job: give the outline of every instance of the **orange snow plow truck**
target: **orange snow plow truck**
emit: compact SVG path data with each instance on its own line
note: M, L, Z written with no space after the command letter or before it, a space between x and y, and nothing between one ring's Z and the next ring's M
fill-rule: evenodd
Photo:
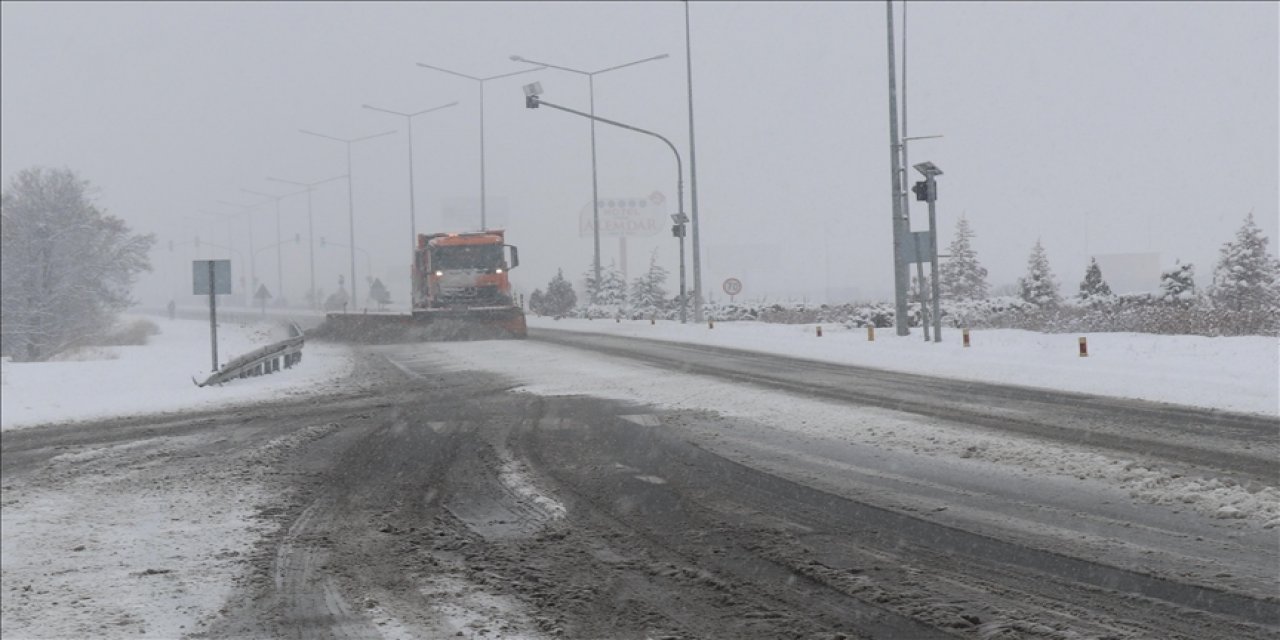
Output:
M527 336L525 314L512 295L508 271L520 264L516 246L505 244L504 230L489 230L480 232L418 234L411 269L412 315L380 313L331 313L312 335L356 342L377 343L523 338Z

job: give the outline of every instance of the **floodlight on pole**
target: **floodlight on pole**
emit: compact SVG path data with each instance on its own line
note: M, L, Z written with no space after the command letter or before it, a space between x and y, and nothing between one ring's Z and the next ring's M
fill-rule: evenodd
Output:
M591 145L593 229L593 271L596 283L601 283L601 259L598 185L595 123L594 118L590 123ZM597 75L649 62L667 58L669 54L664 53L658 55L593 71L578 69L531 60L518 55L508 56L512 61L521 62L582 75L588 77L589 93L590 115L594 116L594 79ZM525 86L526 106L530 108L537 107L529 101L541 93L541 84L536 82ZM625 275L627 265L623 264L622 268ZM536 86L536 91L531 94L531 88Z
M355 247L354 224L354 201L352 176L351 148L354 143L394 134L397 130L390 130L375 134L350 139L337 137L304 129L298 129L301 133L344 143L346 147L347 170L346 175L348 183L349 227L350 245ZM351 305L353 309L358 300L355 262L355 252L354 247L350 252Z
M417 66L438 71L477 82L479 90L480 134L479 138L480 146L480 181L481 203L481 230L487 230L487 221L486 217L487 209L485 182L486 178L485 173L484 115L484 84L489 81L540 70L545 67L539 67L484 77L475 76L419 62Z

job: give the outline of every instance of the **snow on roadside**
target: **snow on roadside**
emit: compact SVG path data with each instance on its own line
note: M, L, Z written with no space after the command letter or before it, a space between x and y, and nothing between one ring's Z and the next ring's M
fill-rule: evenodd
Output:
M1262 336L1230 337L1175 336L1129 333L1049 334L1018 330L971 330L971 348L963 348L959 330L943 328L944 343L924 343L917 328L911 336L897 337L890 328L877 330L874 341L867 341L865 329L846 329L837 325L823 325L823 338L816 337L815 325L785 325L755 322L723 322L710 329L705 325L667 322L566 319L560 320L530 316L528 326L727 347L832 362L961 379L1139 399L1276 416L1280 414L1280 339ZM1079 358L1077 338L1087 336L1089 356Z
M1029 474L1047 474L1116 487L1137 501L1188 509L1207 517L1242 521L1256 526L1273 527L1280 525L1280 487L1244 485L1213 478L1187 476L1132 460L1013 434L995 435L942 421L883 409L859 407L728 383L549 345L527 342L492 341L473 343L423 345L423 351L414 356L445 370L479 369L507 375L523 385L519 390L544 396L583 395L656 405L675 410L711 410L724 416L745 418L781 431L955 460L974 466L977 474L983 465L995 465Z
M0 429L5 430L54 423L152 413L201 409L327 391L327 384L346 376L351 371L352 361L346 347L312 342L305 345L301 364L267 376L229 382L225 385L197 388L192 382L193 377L203 381L210 373L210 334L208 322L178 319L150 318L162 331L143 346L98 347L59 361L36 363L3 362L3 401L0 405ZM271 324L246 324L221 321L218 333L218 355L222 362L284 337L283 331Z
M254 542L269 526L254 519L265 493L254 483L244 481L227 468L206 469L198 475L177 469L189 463L185 450L209 441L210 435L157 437L125 444L95 447L56 456L33 476L6 479L0 534L0 564L5 596L0 601L6 638L177 638L196 631L215 618L241 575Z

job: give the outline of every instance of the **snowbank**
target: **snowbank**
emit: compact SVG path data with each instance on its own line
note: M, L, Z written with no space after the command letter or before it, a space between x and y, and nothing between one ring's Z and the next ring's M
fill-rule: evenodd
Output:
M197 389L191 378L203 380L209 375L211 362L209 327L208 321L156 319L162 331L143 346L97 347L55 362L31 363L2 362L3 401L0 405L0 429L6 430L42 424L162 412L203 409L330 390L326 384L348 375L353 364L345 347L310 342L304 349L303 363L275 374ZM286 336L274 325L221 322L218 333L218 354L221 362Z
M1148 400L1268 415L1280 415L1280 339L1259 336L1229 337L1176 336L1129 333L1047 334L1018 330L972 330L970 349L962 346L960 331L943 328L944 343L925 343L918 328L910 336L897 337L891 329L877 329L874 341L867 341L866 329L848 329L835 325L822 325L823 337L816 337L816 325L784 325L754 322L723 322L710 329L704 324L669 322L594 320L528 317L529 326L718 346L952 378ZM1087 337L1089 357L1078 356L1078 337Z

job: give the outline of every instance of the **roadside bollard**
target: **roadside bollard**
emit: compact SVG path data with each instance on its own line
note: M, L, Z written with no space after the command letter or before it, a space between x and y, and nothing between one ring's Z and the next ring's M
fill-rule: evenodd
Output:
M710 329L714 329L714 320L712 319L708 319L708 328Z
M822 327L817 325L816 330L816 337L822 337Z
M970 347L970 333L968 328L962 329L963 347L967 348Z
M875 339L874 329L874 325L867 325L867 341L874 341Z
M620 315L615 317L616 323L620 323L621 321Z
M656 325L656 316L651 316L650 321L651 319L651 325Z
M1079 344L1079 357L1088 357L1087 338L1082 336L1078 338Z

